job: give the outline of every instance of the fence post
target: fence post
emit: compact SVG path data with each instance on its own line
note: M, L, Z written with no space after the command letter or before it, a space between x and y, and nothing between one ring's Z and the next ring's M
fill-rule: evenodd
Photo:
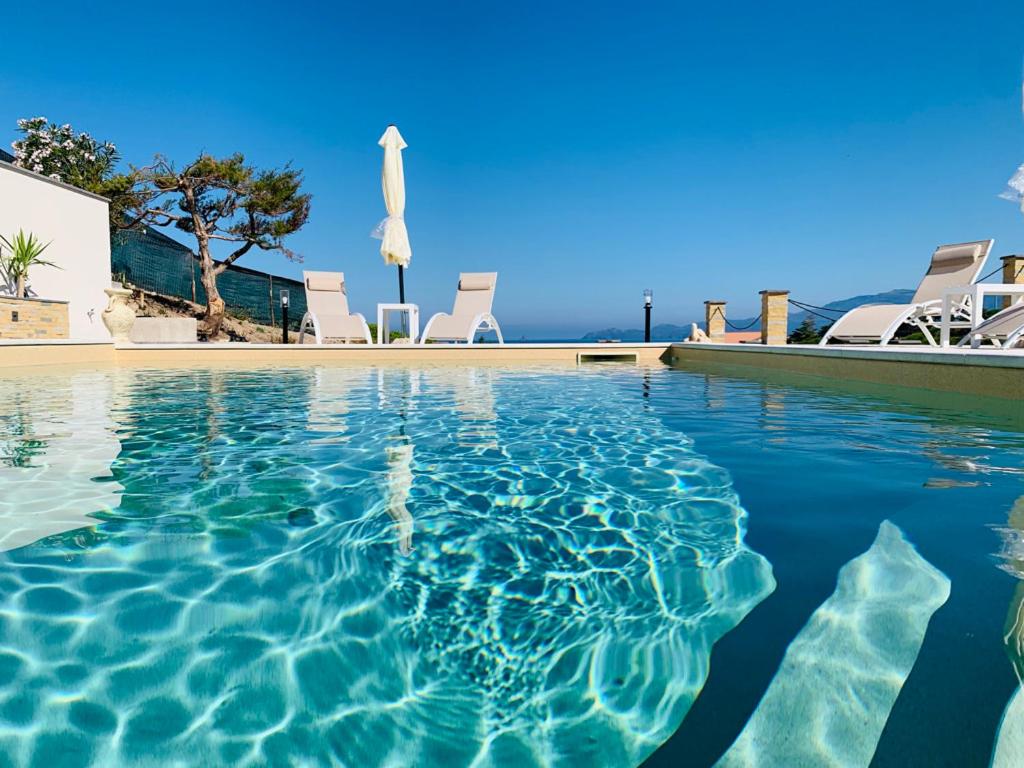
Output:
M725 315L726 301L709 300L705 302L705 331L707 335L712 342L720 342L724 341L725 333Z
M1009 255L1001 258L1003 264L1002 275L1002 283L1013 285L1024 284L1024 255ZM1007 296L1002 299L1002 306L1005 308L1010 306L1018 297L1014 296Z
M275 321L274 304L275 306L273 287L273 275L268 275L269 291L269 310L271 321L271 328L276 325Z
M761 300L761 343L767 345L783 345L787 343L788 331L788 290L760 290Z

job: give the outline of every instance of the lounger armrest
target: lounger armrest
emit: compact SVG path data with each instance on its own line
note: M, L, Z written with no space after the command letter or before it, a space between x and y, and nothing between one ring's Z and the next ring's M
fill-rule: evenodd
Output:
M467 337L467 343L471 345L478 330L494 330L500 344L504 344L503 337L499 326L492 313L478 313L473 319L470 331Z
M351 316L357 318L363 326L364 337L367 344L372 344L373 342L369 327L364 315L361 313L357 312L351 314Z
M307 326L311 326L314 334L315 342L322 345L322 338L319 320L313 312L307 311L303 316L300 326L299 339L298 343L303 345Z
M447 313L439 312L432 315L426 324L420 337L420 345L426 344L426 343L430 336L430 332L434 323L439 318L452 316Z
M312 328L317 345L323 343L323 337L321 325L317 315L313 312L307 311L303 317L300 327L299 344L304 343L304 336L308 327ZM351 313L348 317L358 319L361 326L362 335L367 344L372 344L372 338L364 316L360 313Z

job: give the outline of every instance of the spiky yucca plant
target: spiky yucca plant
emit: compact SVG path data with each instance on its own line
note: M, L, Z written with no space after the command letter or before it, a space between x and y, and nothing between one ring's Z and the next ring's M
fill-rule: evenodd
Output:
M22 229L9 240L0 234L0 268L8 281L16 284L16 297L25 298L25 283L28 277L29 269L34 266L48 266L59 268L56 264L42 259L41 256L51 243L44 244L31 233L26 236ZM6 247L7 254L3 253Z

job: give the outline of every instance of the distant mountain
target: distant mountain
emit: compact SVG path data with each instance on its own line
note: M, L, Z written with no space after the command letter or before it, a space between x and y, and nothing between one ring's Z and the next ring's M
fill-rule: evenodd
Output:
M857 296L834 301L821 305L824 309L845 311L861 305L873 303L908 303L915 292L910 289L893 289L881 293ZM644 337L643 329L607 328L587 333L582 337L582 341L595 341L603 339L614 339L622 341L642 341ZM677 341L688 337L690 333L690 323L684 325L662 324L653 326L651 336L653 341ZM811 316L818 328L831 322L816 316L810 312L791 306L789 326L792 331L805 317ZM757 317L728 319L732 325L741 328L753 324L749 330L758 330ZM836 318L842 315L838 312L823 312L816 310L819 314ZM703 320L698 320L698 325L703 328ZM727 328L731 331L736 328Z
M585 334L582 338L583 341L613 340L626 341L644 341L644 329L629 329L607 328ZM652 326L651 337L653 341L677 341L690 336L690 325L682 326L671 324L661 324Z

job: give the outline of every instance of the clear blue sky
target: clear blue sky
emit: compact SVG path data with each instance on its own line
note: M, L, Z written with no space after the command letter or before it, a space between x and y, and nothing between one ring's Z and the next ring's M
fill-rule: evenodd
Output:
M341 3L304 6L256 3L152 4L76 3L16 4L5 7L0 55L0 138L10 143L16 118L41 114L116 143L130 163L143 164L158 150L183 163L200 152L242 152L258 164L292 163L304 169L313 204L310 222L292 241L308 268L345 270L354 307L371 316L377 300L396 300L396 270L385 266L369 233L384 214L379 185L381 150L375 143L388 123L396 122L406 139L407 219L414 253L407 279L409 297L427 313L449 307L458 270L499 270L496 311L510 336L571 335L610 325L640 325L642 288L655 288L655 322L681 322L700 316L704 298L727 298L732 317L754 314L761 288L785 288L812 303L914 284L938 243L996 237L996 255L1024 251L1024 216L997 196L1024 155L1021 97L1024 6L1020 1L795 3ZM297 277L303 266L261 253L239 263Z

